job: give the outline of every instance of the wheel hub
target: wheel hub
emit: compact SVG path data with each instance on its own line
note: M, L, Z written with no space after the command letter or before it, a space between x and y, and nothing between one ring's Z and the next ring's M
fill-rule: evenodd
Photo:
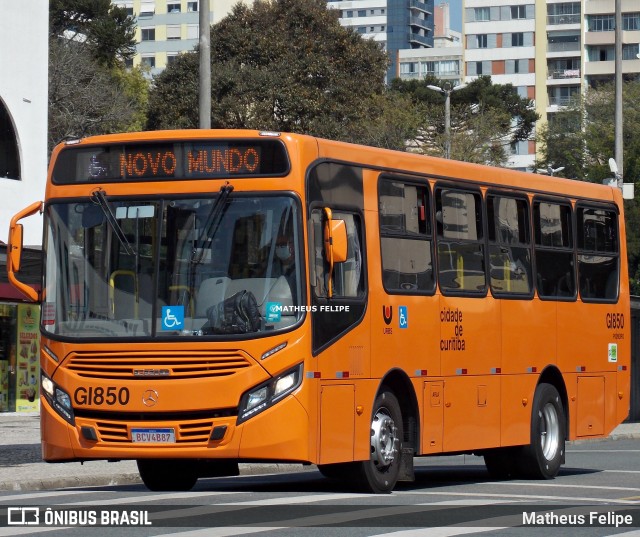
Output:
M540 439L543 455L548 460L552 460L555 456L559 447L560 441L559 418L555 407L552 403L547 403L542 410L539 416L541 424L540 431Z
M372 420L371 433L371 446L372 462L379 468L388 466L393 462L398 452L398 448L400 440L397 436L397 428L394 421L386 411L385 409L379 409Z

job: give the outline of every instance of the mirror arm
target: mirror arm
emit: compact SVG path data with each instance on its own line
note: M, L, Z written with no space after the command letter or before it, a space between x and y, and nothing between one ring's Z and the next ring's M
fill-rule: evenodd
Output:
M15 271L13 266L12 257L16 255L21 256L23 244L15 245L12 239L17 235L18 221L34 214L38 212L42 213L43 209L43 202L35 202L15 215L11 220L9 234L9 243L7 247L7 274L9 282L19 291L29 299L34 302L39 302L39 297L38 292L30 286L19 281L15 276Z

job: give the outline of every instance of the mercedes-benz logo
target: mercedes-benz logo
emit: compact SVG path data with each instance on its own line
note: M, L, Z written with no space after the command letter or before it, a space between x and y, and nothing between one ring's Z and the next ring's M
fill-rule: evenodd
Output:
M142 399L144 406L151 407L155 406L158 401L159 396L157 391L152 389L147 389L143 394Z

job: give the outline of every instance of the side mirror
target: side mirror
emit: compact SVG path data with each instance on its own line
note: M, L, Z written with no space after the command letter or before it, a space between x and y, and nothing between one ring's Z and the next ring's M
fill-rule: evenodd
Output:
M327 294L328 298L332 298L333 292L333 285L332 281L334 268L334 264L345 262L347 258L347 238L346 225L344 220L333 220L332 216L332 212L330 208L324 208L325 219L324 232L324 245L325 255L329 264Z
M14 274L20 270L23 247L23 225L17 222L21 219L42 211L42 202L36 202L18 213L11 219L9 233L9 242L7 250L7 275L10 283L33 302L39 302L38 292L30 286L19 281Z
M333 263L341 263L347 261L347 238L346 225L344 220L331 220L326 222L325 227L325 236L324 238L325 252L327 259L332 259Z
M9 243L8 248L9 253L8 260L10 263L10 267L12 271L17 272L20 270L21 264L21 258L23 246L23 224L17 224L10 229Z

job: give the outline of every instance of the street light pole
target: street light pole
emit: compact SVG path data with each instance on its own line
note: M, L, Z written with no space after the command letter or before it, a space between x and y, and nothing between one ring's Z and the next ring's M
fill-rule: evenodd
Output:
M466 84L462 84L454 87L451 87L447 82L447 88L440 88L439 86L427 85L427 88L438 92L444 94L445 98L445 115L444 119L445 141L444 156L447 160L451 158L451 131L450 108L450 98L452 92L457 91L466 87Z
M615 73L615 111L614 126L615 146L614 150L616 163L618 168L618 186L622 189L623 179L623 116L622 87L623 83L622 70L622 25L621 0L615 0L615 61L614 65Z
M209 0L199 0L199 44L200 44L199 57L199 128L204 129L211 129L211 79L210 46Z

